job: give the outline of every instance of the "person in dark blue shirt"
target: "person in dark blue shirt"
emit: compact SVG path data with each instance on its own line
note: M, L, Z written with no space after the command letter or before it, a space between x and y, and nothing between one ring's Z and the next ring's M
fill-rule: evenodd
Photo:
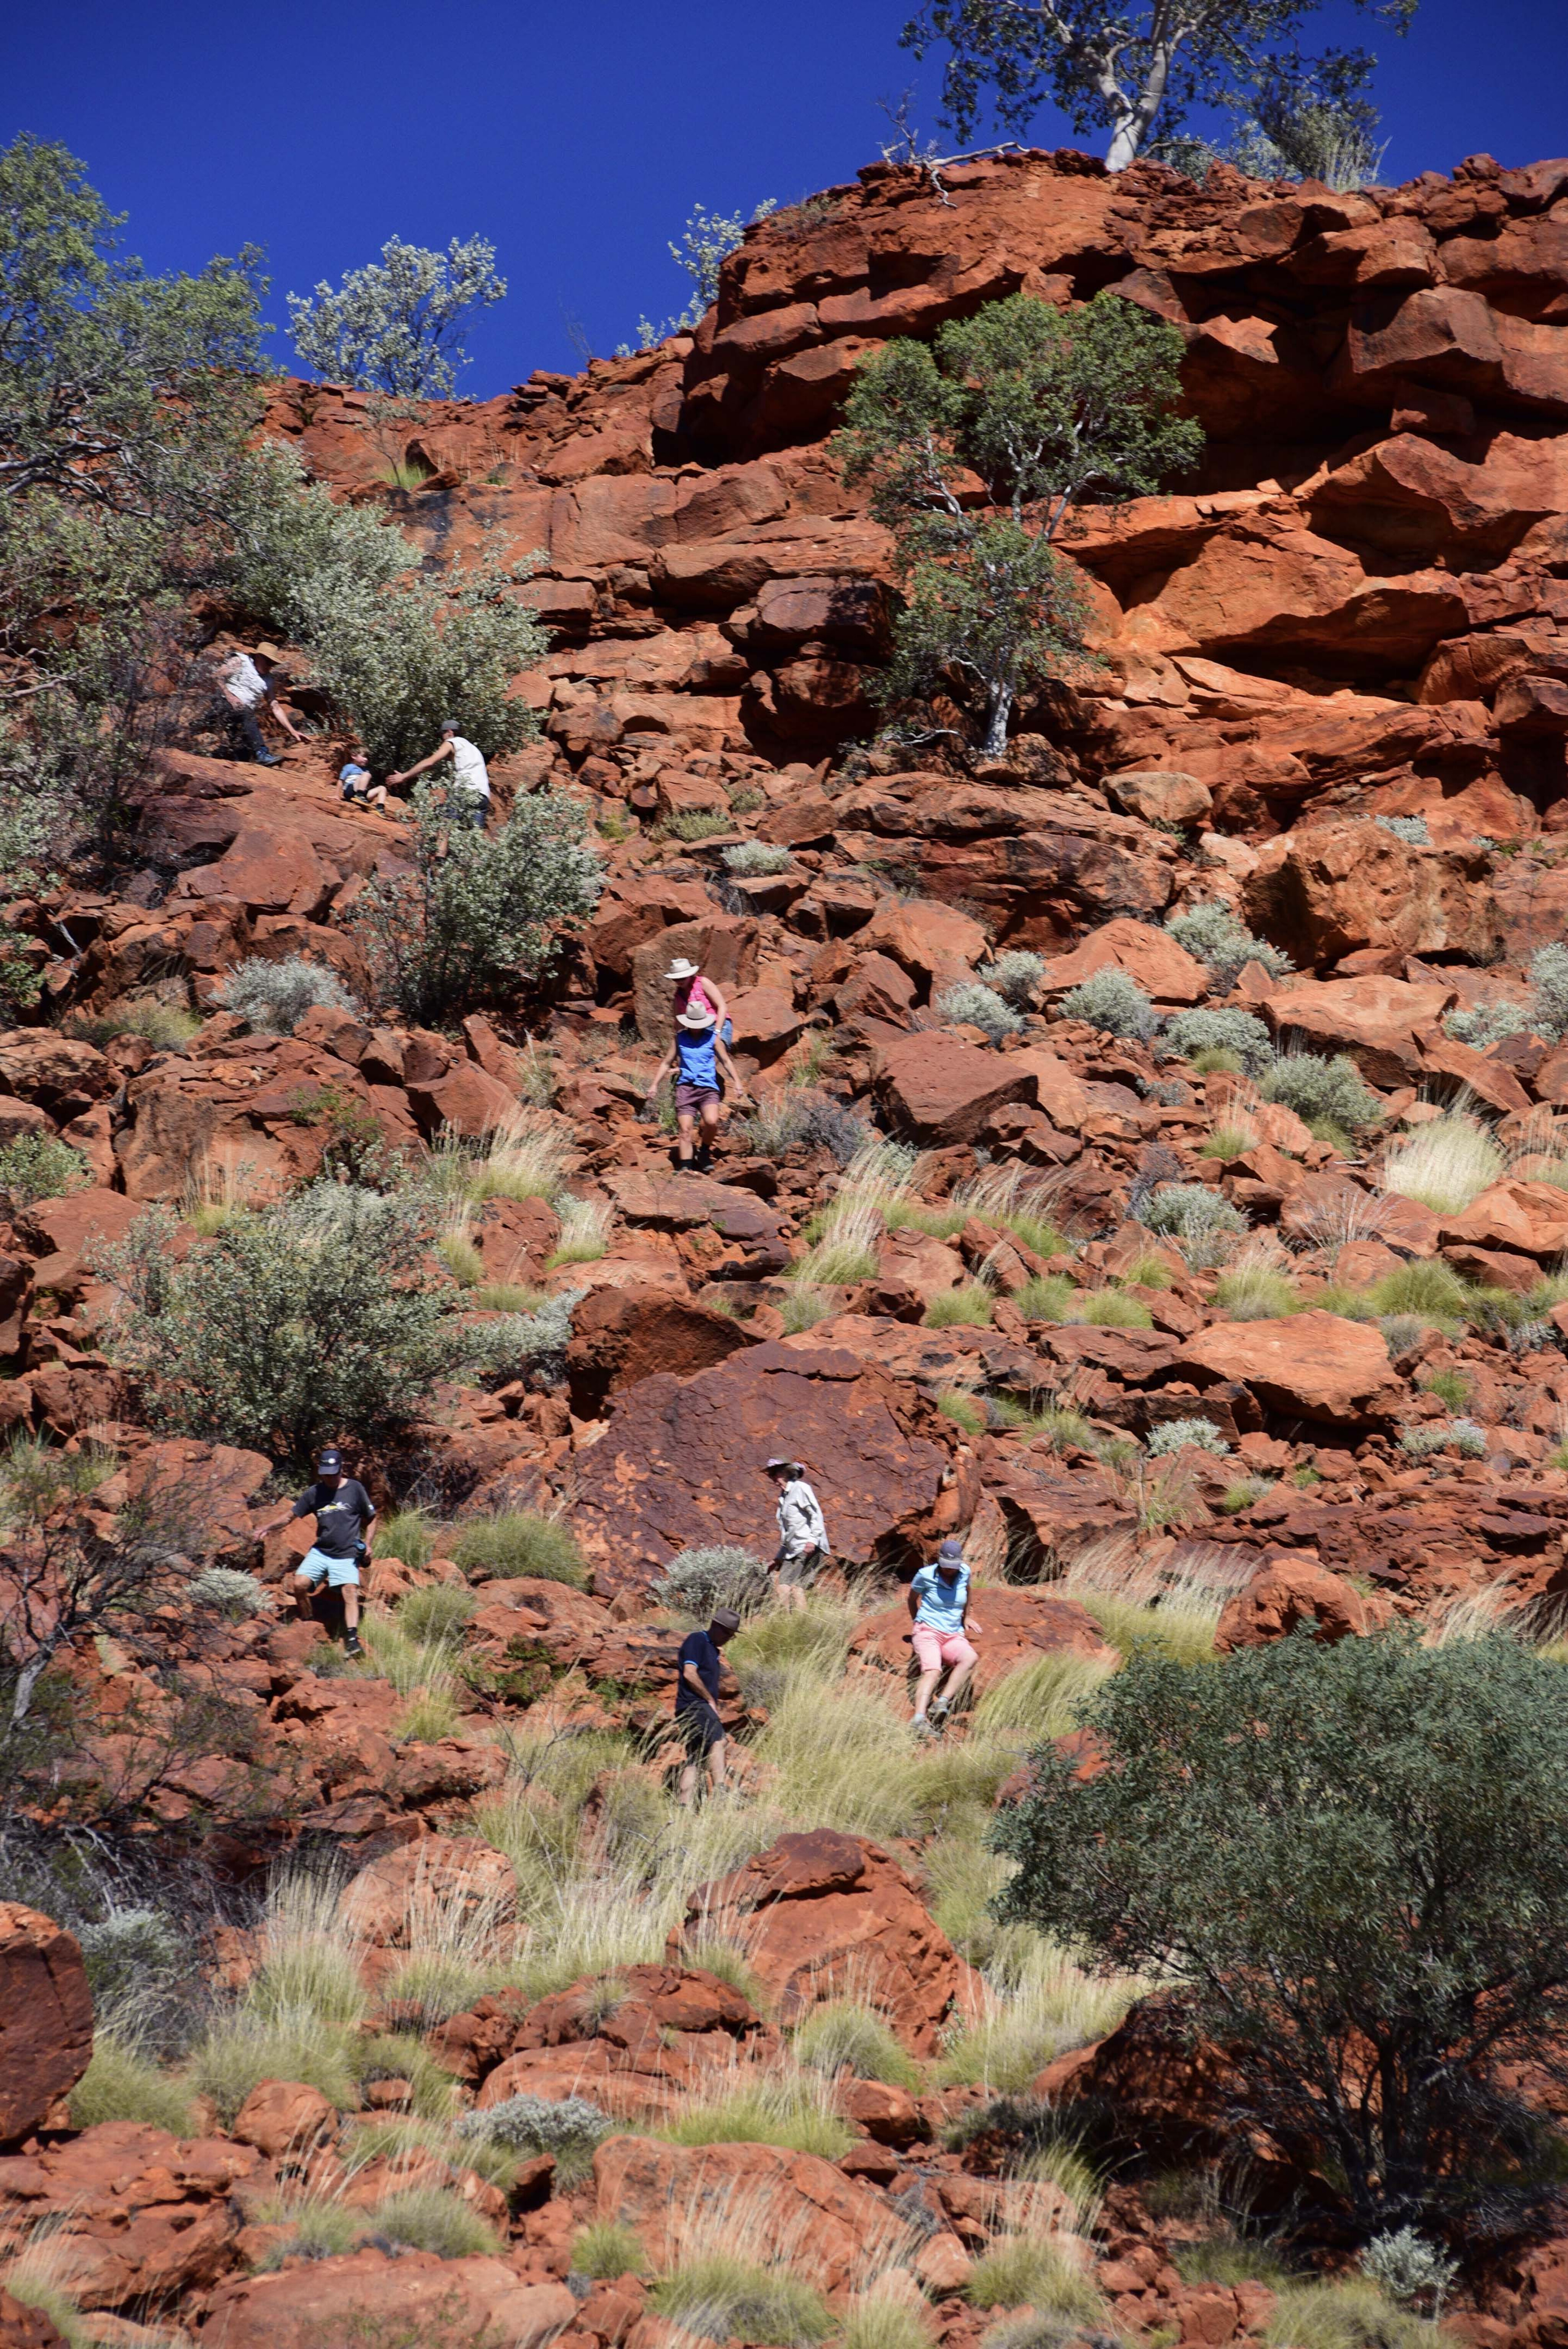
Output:
M718 1124L722 1077L741 1100L747 1097L711 1012L706 1008L678 1015L671 1047L664 1056L648 1089L650 1101L674 1066L676 1075L675 1096L677 1123L676 1169L690 1171L695 1164L706 1171ZM696 1123L701 1118L701 1152L694 1157Z
M676 1728L684 1738L688 1757L678 1781L678 1800L687 1807L694 1802L701 1764L706 1759L716 1791L726 1786L726 1734L717 1707L722 1671L721 1649L739 1628L739 1616L731 1609L718 1609L706 1630L693 1630L682 1643L679 1652L675 1712Z

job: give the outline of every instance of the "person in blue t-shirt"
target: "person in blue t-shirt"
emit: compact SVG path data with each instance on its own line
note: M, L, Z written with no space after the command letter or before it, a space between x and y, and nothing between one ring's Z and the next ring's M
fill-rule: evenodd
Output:
M919 1569L909 1586L908 1605L914 1624L911 1637L920 1672L915 1693L913 1726L922 1736L934 1733L933 1713L938 1723L946 1719L967 1683L979 1658L966 1633L981 1628L966 1621L971 1575L958 1540L948 1538L941 1544L936 1559ZM932 1705L933 1693L944 1671L950 1673L944 1694Z
M341 799L347 804L364 804L382 813L386 812L387 794L386 786L374 784L363 749L356 749L340 770L338 777Z
M679 1014L671 1045L654 1075L648 1092L650 1102L673 1066L676 1074L675 1096L677 1123L676 1169L689 1171L696 1165L704 1172L711 1162L711 1146L718 1127L722 1077L742 1101L747 1096L709 1009ZM698 1119L702 1126L700 1150L695 1149Z
M694 1800L700 1769L706 1760L716 1791L726 1786L726 1733L717 1708L722 1671L721 1649L739 1629L739 1617L733 1609L717 1609L706 1631L695 1630L686 1636L679 1650L675 1712L676 1724L684 1740L688 1759L681 1770L677 1789L680 1804L689 1807Z

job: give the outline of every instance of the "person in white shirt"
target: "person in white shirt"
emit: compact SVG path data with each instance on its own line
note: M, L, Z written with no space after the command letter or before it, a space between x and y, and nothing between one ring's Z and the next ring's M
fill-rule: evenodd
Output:
M817 1495L805 1476L803 1464L783 1457L774 1457L766 1464L766 1472L779 1491L777 1522L781 1541L771 1568L777 1576L779 1597L786 1606L802 1611L806 1604L806 1592L830 1555L824 1518Z
M278 657L277 647L263 643L252 654L237 648L216 670L218 685L256 762L270 766L282 763L276 754L270 751L260 728L258 712L268 705L286 734L296 743L301 740L285 709L277 701L273 675Z
M442 722L440 747L407 770L393 772L387 776L388 787L400 786L449 757L454 770L450 788L456 815L468 816L477 829L484 830L491 804L491 791L486 761L476 745L459 733L456 719Z

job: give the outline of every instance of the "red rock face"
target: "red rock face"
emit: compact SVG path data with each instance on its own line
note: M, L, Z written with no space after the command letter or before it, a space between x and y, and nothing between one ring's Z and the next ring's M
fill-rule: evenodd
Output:
M92 2001L77 1942L47 1918L16 1903L0 1903L0 2143L15 2141L44 2125L85 2071L91 2054L93 2023Z

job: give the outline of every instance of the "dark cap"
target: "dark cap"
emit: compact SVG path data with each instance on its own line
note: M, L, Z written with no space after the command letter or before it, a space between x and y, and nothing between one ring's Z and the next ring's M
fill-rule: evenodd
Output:
M335 1446L325 1446L318 1453L316 1464L319 1472L329 1474L342 1473L342 1455L340 1450Z
M957 1539L947 1538L940 1545L935 1563L942 1568L957 1568L964 1564L963 1546Z
M726 1608L722 1608L715 1610L710 1621L710 1628L730 1632L738 1630L740 1627L740 1618L735 1610Z

